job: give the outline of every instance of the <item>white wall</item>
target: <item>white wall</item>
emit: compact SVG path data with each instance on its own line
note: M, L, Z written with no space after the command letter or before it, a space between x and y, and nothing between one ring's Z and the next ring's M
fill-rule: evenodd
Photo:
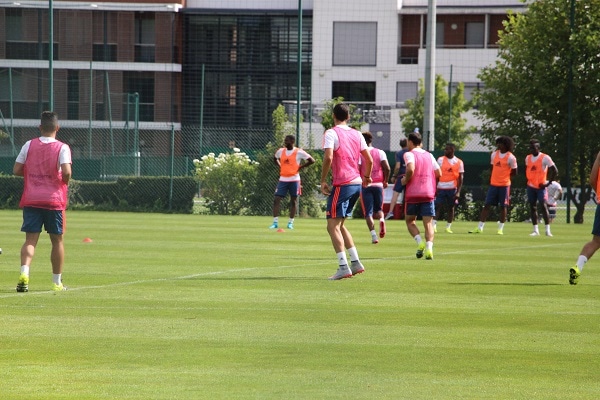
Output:
M254 10L297 10L299 2L298 0L186 0L186 8L220 9ZM302 0L302 6L303 10L309 10L313 8L313 0Z
M313 61L312 84L313 101L318 102L331 98L331 81L377 81L377 102L382 102L392 94L395 101L395 83L390 81L389 76L390 72L396 69L396 63L398 28L398 21L397 4L389 0L371 0L368 4L360 2L333 0L331 1L315 0L313 15ZM368 22L377 22L377 67L332 67L333 51L333 22L351 22L349 21ZM384 74L388 74L388 78L384 78Z

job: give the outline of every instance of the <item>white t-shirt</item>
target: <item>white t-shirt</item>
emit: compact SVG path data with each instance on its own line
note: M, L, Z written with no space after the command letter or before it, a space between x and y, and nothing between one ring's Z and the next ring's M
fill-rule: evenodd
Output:
M404 159L406 164L413 163L414 165L415 161L413 152L417 152L422 153L426 152L424 149L417 147L411 151L407 151L404 155ZM434 171L440 169L440 166L434 156L430 153L429 153L433 168Z
M562 196L562 188L561 186L558 182L554 181L550 183L550 184L547 188L547 192L548 196L547 200L547 204L553 206L557 204L557 200L559 200Z
M491 153L491 155L490 164L493 165L494 164L494 160L496 153L499 155L499 158L503 158L507 156L509 154L508 152L504 153L502 153L498 150L497 150ZM517 167L517 161L515 156L511 153L509 158L507 162L511 169L516 169Z
M59 159L57 164L57 168L59 171L62 164L72 164L71 152L69 146L63 143L59 155ZM15 161L22 164L25 164L31 140L28 140L22 147ZM58 141L54 138L44 136L40 136L39 139L44 143L50 143Z
M442 156L437 159L437 162L441 169L443 164L444 158L447 158L449 164L453 166L459 162L459 168L458 170L459 174L464 174L464 163L459 158L455 156L451 158L449 158ZM438 182L437 189L455 189L454 181L449 181L445 182Z
M296 160L299 166L302 160L306 160L312 157L307 152L302 149L298 148L298 151L296 155ZM291 151L286 148L281 148L277 150L275 154L275 158L280 159L284 150L289 157L296 148L295 146ZM299 173L295 175L290 177L280 176L279 180L286 182L292 182L299 181L300 177Z
M385 152L386 151L380 150L382 149L377 149L379 153L380 161L387 161L387 156ZM383 182L374 182L376 183L371 183L367 186L372 187L370 186L379 187L383 187ZM362 156L359 160L359 165L361 164L362 158ZM369 151L373 148L371 147L373 146L369 147ZM383 170L382 173L383 175Z
M330 129L325 132L323 140L323 149L332 148L335 152L339 147L339 141L337 133L332 129ZM361 134L361 146L360 150L362 151L368 149L366 142ZM341 124L336 126L347 131L354 129L347 125Z
M339 141L337 133L332 129L328 129L325 133L323 137L323 149L332 148L335 152L339 147ZM360 138L361 142L360 147L361 152L368 149L368 147L364 138L361 133ZM347 125L341 124L336 127L349 131L353 129ZM362 179L360 176L357 178L348 184L358 184L362 183Z

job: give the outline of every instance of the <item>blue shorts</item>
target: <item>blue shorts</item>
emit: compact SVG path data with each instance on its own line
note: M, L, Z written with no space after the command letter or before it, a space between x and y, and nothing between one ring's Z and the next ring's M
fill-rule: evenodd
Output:
M527 186L526 190L527 194L527 198L529 203L534 203L541 202L546 203L547 199L547 191L545 187L541 189L536 189L532 187L528 186Z
M402 193L404 190L404 185L401 184L401 180L404 175L398 175L396 179L394 184L393 191L400 193Z
M600 236L600 203L598 206L597 204L595 215L593 227L592 234L596 236Z
M383 210L383 188L380 186L372 186L368 187L361 187L361 205L364 217L370 216Z
M23 224L21 228L21 232L34 233L38 233L42 231L42 226L44 226L46 232L50 234L55 234L62 235L65 229L66 218L64 210L52 210L30 207L23 207Z
M454 204L456 189L438 189L436 195L435 204L439 205L440 204L444 204L453 206Z
M501 187L490 185L486 196L485 205L491 205L503 207L508 207L509 203L510 193L510 186L501 186Z
M557 212L557 208L556 204L552 205L547 205L550 219L554 219L556 216Z
M429 202L415 203L406 203L405 215L412 216L431 217L435 216L435 209L434 201Z
M361 184L350 184L352 185L334 186L327 200L326 218L344 218L351 216L353 208L360 196L361 190Z
M289 182L283 181L279 181L275 192L275 196L284 197L288 194L292 197L298 197L301 193L301 186L300 181L293 181Z

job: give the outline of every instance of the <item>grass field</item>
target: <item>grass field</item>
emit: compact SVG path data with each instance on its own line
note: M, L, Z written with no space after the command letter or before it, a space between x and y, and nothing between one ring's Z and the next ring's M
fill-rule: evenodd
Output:
M573 265L582 245L590 239L591 215L584 225L558 223L553 226L554 237L529 237L530 223L507 223L504 236L497 236L495 223L488 223L482 235L466 234L477 223L455 222L453 235L439 233L436 237L433 262L415 259L415 246L402 221L389 221L387 238L373 246L363 220L348 221L367 272L339 282L325 279L338 267L323 220L297 219L295 231L269 232L270 218L82 212L68 212L67 255L64 277L69 292L50 292L49 240L43 235L31 270L30 293L15 293L23 234L19 232L21 217L20 211L0 211L0 322L0 399L600 399L600 269L597 257L587 264L578 286L568 285L568 268Z

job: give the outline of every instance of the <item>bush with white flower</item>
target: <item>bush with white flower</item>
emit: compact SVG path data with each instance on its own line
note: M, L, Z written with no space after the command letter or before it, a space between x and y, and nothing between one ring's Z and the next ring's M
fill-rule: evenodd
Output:
M220 153L217 157L213 152L193 161L195 168L195 174L200 183L201 193L211 214L228 215L241 214L248 205L248 190L253 187L256 177L258 163L251 160L249 156L238 148L234 148L232 153Z

